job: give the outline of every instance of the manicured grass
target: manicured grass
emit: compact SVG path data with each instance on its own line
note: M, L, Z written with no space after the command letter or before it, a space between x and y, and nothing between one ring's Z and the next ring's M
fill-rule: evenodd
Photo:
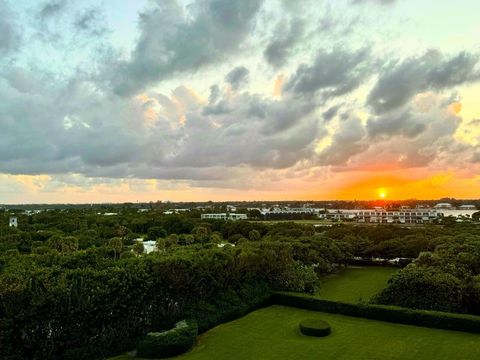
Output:
M221 325L200 336L197 345L188 353L176 358L180 360L235 359L269 359L342 360L383 360L387 359L410 360L463 360L480 359L480 335L395 324L317 312L275 305L254 312L238 320ZM315 338L302 335L299 330L299 321L310 317L323 319L331 325L332 333L326 338ZM127 355L114 358L116 360L130 360L134 358Z
M349 267L336 274L331 275L324 277L321 281L320 291L317 296L323 299L347 302L357 302L361 299L367 301L381 290L386 287L388 280L392 274L399 270L397 268L387 267L376 267Z

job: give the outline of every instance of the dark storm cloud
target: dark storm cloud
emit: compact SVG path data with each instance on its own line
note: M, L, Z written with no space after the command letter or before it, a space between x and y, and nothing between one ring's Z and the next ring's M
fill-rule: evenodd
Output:
M368 133L371 137L375 137L383 135L390 136L400 134L407 137L415 137L425 130L426 125L423 118L414 116L409 110L408 110L394 114L383 115L369 119L367 126Z
M236 90L240 88L240 86L248 82L248 79L249 71L246 67L242 66L235 67L232 71L227 74L225 79L232 87L232 89Z
M154 83L183 72L195 71L204 66L220 62L238 50L252 29L255 22L256 14L264 0L198 0L188 8L188 16L184 13L184 9L174 0L164 1L158 0L154 8L141 14L140 21L141 36L132 55L131 60L120 65L117 70L112 76L115 91L119 94L125 95L134 93Z
M378 81L368 96L367 103L378 113L382 113L399 107L407 103L412 97L418 93L430 90L441 90L478 80L480 76L480 72L475 68L479 61L479 56L476 54L471 54L467 52L462 52L453 57L449 58L437 50L432 50L419 57L412 58L408 58L399 62L388 64L381 72Z
M304 95L311 95L318 92L325 98L333 97L345 94L350 92L357 88L365 77L369 75L369 70L367 64L370 55L368 50L362 49L357 51L351 52L341 48L337 48L329 51L320 51L311 65L303 64L299 66L295 74L290 78L285 86L285 90Z
M297 43L301 40L304 32L304 22L302 19L296 18L291 20L286 25L285 21L281 21L277 26L275 31L273 32L272 37L264 52L264 56L267 62L274 67L279 67L283 66L292 54L292 50Z

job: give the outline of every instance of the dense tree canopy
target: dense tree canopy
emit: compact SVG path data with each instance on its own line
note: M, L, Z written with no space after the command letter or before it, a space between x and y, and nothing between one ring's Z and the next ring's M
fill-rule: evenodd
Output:
M474 224L431 225L419 227L338 225L318 228L293 222L270 223L262 221L203 221L196 212L177 215L166 215L159 211L138 212L128 208L116 208L116 214L106 215L98 209L73 209L67 210L53 210L30 215L0 211L0 358L8 360L27 359L95 359L134 347L136 340L148 331L170 326L185 317L197 318L201 330L231 318L264 300L272 289L312 293L317 289L319 277L359 258L367 262L374 258L410 258L417 259L392 279L387 289L378 296L377 302L419 308L478 313L480 306L480 228ZM142 240L154 240L157 251L147 255ZM8 219L13 213L19 218L19 228L8 228Z

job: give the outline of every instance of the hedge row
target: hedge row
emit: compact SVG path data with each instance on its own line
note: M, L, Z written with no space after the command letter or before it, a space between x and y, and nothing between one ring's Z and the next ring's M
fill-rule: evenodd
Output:
M184 316L188 318L193 319L198 323L198 334L203 333L216 326L242 317L255 310L271 305L271 289L266 283L260 283L256 284L245 284L235 291L226 291L218 295L217 298L208 302L204 301L198 301L185 309Z
M198 332L198 327L196 321L184 320L177 323L172 329L162 332L156 332L148 333L144 339L137 345L137 357L148 358L165 358L177 356L189 350L195 343Z
M421 310L416 310L391 306L367 304L357 304L319 299L308 295L296 294L281 292L275 292L272 299L273 303L292 307L338 314L396 323L442 329L468 332L473 333L480 333L480 317L478 316Z

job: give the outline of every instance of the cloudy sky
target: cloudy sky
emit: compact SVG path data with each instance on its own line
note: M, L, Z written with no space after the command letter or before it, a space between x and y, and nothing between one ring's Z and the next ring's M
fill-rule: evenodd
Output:
M0 0L0 203L107 202L172 200L299 199L375 199L384 191L390 199L455 197L460 198L480 198L480 6L477 0L73 0Z

